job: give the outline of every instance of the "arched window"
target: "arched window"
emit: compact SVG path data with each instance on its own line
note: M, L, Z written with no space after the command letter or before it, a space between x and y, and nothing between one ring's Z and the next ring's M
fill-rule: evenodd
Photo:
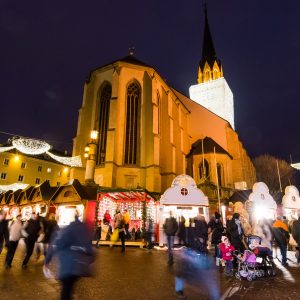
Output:
M199 166L199 174L200 180L204 181L205 180L209 180L210 175L209 164L206 159L205 161L204 159L204 166L202 161Z
M210 72L208 69L205 73L206 81L209 81L210 79Z
M136 82L132 82L127 88L126 115L126 124L125 147L125 154L124 163L128 165L136 165L138 160L138 152L139 130L140 106L140 87Z
M217 169L218 183L220 187L221 187L223 183L222 180L222 167L218 162L217 165Z
M105 161L106 152L107 134L109 117L110 103L111 96L112 92L112 88L110 84L109 83L105 83L100 92L99 99L99 126L98 124L99 132L98 152L97 163L99 165L104 165Z

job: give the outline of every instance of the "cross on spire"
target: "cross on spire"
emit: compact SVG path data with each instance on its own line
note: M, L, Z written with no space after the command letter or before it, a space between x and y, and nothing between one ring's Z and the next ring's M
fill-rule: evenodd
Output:
M128 48L129 54L131 56L135 55L134 54L134 51L135 47L133 46L132 46Z

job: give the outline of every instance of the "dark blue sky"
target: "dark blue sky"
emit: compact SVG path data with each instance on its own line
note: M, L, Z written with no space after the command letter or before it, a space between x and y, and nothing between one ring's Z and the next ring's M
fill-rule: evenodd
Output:
M155 67L169 84L188 95L188 87L196 82L197 66L201 56L203 28L204 23L203 2L198 0L180 1L168 0L134 1L28 1L0 0L0 30L1 40L0 55L0 78L1 98L0 131L46 139L60 149L71 148L72 140L76 133L78 110L81 106L84 81L90 70L127 55L129 46L134 45L137 58ZM208 0L208 16L217 54L222 61L225 76L234 94L236 128L244 144L251 156L267 153L288 159L291 153L294 160L300 161L300 127L298 123L300 108L300 28L298 20L300 5L297 1L284 2L277 0L272 1ZM1 135L3 142L9 136Z

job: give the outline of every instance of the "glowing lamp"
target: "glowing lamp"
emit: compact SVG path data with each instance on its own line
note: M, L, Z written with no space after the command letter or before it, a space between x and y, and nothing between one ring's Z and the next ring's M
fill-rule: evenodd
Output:
M84 153L84 157L87 158L88 158L89 154L88 156L88 153Z
M20 159L18 155L16 155L15 154L14 159L16 162L20 160L18 159Z
M89 152L90 149L87 145L85 148L85 152Z
M90 136L92 140L97 140L98 136L98 131L96 130L92 130Z
M67 167L65 167L64 170L65 173L69 171L69 168Z

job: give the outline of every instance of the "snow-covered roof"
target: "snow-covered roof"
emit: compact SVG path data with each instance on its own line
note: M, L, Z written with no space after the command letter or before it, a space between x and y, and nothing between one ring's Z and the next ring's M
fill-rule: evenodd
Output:
M208 206L208 199L201 190L197 188L196 184L193 178L185 174L183 174L176 177L173 181L171 187L166 190L160 199L160 203L163 205L191 206Z
M277 205L272 196L270 195L268 186L263 182L258 182L253 185L253 191L249 196L249 200L252 201L253 201L254 206L262 206L269 209L277 209Z
M283 208L295 209L299 209L300 211L300 198L298 189L294 186L287 186L285 189L285 194L283 197L282 202Z

